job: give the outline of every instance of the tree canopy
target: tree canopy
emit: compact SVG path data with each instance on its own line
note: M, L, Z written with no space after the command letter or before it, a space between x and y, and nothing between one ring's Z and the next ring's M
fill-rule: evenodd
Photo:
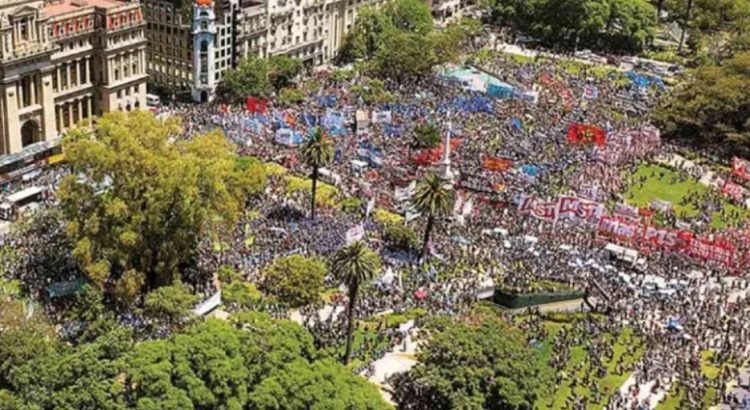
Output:
M492 19L497 25L513 28L517 31L533 36L548 45L572 48L576 46L617 51L637 51L648 45L655 34L656 24L656 9L646 0L489 0Z
M454 318L440 318L427 325L428 341L418 355L419 362L410 371L396 375L394 381L394 399L400 408L411 409L428 408L438 410L461 409L533 409L537 391L545 380L540 374L536 356L528 346L523 333L518 329L511 326L493 312L475 311L470 317Z
M339 59L344 62L351 62L362 58L365 62L366 70L380 77L404 81L417 79L430 74L435 66L450 61L457 61L460 56L462 47L467 38L477 33L475 24L454 23L440 31L435 31L429 6L420 0L394 0L382 9L365 8L358 14L353 27L339 51Z
M338 409L390 409L382 399L376 387L331 359L318 360L312 337L304 328L288 320L276 320L265 314L251 312L234 315L231 322L214 319L199 323L166 339L145 341L136 344L131 334L123 327L107 333L92 342L71 346L52 337L43 337L31 327L0 335L0 409L40 409L114 410L135 409L149 410L234 409L304 409L315 408Z
M683 139L693 144L709 147L727 154L731 153L746 155L750 155L750 96L750 53L738 53L734 58L727 60L721 65L706 65L695 70L691 79L685 84L679 87L655 114L661 128L668 137Z
M201 240L219 235L232 227L244 205L247 195L262 190L265 181L257 179L257 173L263 172L260 166L240 169L231 145L218 131L198 136L188 142L170 142L169 137L179 131L179 125L173 121L160 122L147 112L135 112L130 114L114 113L103 115L93 132L82 129L71 130L63 143L72 172L63 181L58 192L68 235L74 240L73 256L92 283L123 302L133 301L146 290L172 283L177 276L190 283L187 273L195 271L195 257Z
M274 56L266 59L251 55L240 61L236 67L226 71L222 81L217 89L217 93L222 100L229 102L242 102L246 98L250 96L265 98L289 86L292 81L302 70L302 64L300 60L286 56Z
M270 265L263 270L262 290L276 297L277 300L292 308L297 308L318 301L320 297L320 292L323 288L326 271L325 263L317 257L307 257L297 254L275 259Z

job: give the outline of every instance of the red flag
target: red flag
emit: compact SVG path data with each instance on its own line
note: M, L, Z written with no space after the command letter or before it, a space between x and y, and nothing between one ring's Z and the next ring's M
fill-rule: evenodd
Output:
M266 100L254 97L246 97L246 109L252 113L265 113L267 110L267 102Z
M591 125L581 124L570 124L568 128L568 141L573 144L590 144L592 143L601 146L605 145L606 132L602 129Z
M506 171L512 167L512 161L503 158L491 157L486 157L482 163L484 168L491 171L502 172Z

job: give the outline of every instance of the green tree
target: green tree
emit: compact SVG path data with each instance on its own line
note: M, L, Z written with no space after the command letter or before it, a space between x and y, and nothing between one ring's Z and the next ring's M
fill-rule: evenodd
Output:
M418 354L418 364L409 371L396 375L392 381L394 388L393 398L400 408L426 408L438 410L467 409L532 410L540 387L545 385L538 360L534 352L529 348L523 333L517 328L511 326L492 312L475 313L469 317L455 318L443 318L426 326L430 336L427 343Z
M132 347L132 336L128 330L120 328L99 337L96 341L73 347L54 338L44 337L32 329L23 329L20 333L0 335L0 365L10 367L0 375L0 389L4 388L13 393L19 408L40 409L125 410L122 394L123 386L118 378L121 371L119 360L123 353Z
M318 301L320 297L320 292L323 288L326 271L325 263L320 259L312 257L305 257L298 254L277 259L269 266L263 269L262 290L274 296L281 303L292 308L297 308Z
M333 160L334 152L334 144L332 140L320 127L316 127L309 135L306 141L300 147L300 151L302 160L308 167L312 168L312 172L311 176L312 182L311 215L311 219L315 220L315 201L318 178L319 178L319 169L328 165Z
M404 31L397 31L386 36L384 40L384 45L379 49L371 63L371 68L380 77L393 79L399 82L415 80L422 78L431 74L433 69L439 62L433 37Z
M387 224L384 230L384 237L387 247L393 250L397 250L410 251L418 248L418 241L416 233L410 228L400 224Z
M222 288L222 303L226 305L232 310L237 309L243 310L248 309L252 309L259 305L263 297L262 293L258 290L254 284L246 282L237 281L229 284Z
M455 192L449 184L436 174L432 173L427 175L417 183L414 194L412 198L412 204L416 211L426 216L427 220L423 241L422 254L423 259L427 254L429 241L436 217L446 216L452 210L455 199Z
M709 65L698 68L693 74L689 82L679 87L673 94L655 113L658 124L667 137L683 139L689 143L718 150L728 155L750 155L750 96L750 53L742 52L720 65Z
M261 97L265 98L270 96L273 90L273 86L268 76L270 70L270 66L267 60L252 55L238 62L237 67L226 71L217 91L221 99L230 102L242 102L246 98L250 96Z
M395 0L388 3L384 9L385 14L389 19L395 28L401 31L425 36L430 33L433 27L433 21L430 9L426 2L418 0Z
M392 21L383 11L370 6L363 6L358 12L354 25L350 33L346 37L339 52L338 59L344 63L352 62L358 59L369 59L373 57L377 51L382 47L384 35L389 32L395 30Z
M289 106L303 102L305 98L305 92L296 88L284 88L280 90L277 100L278 103L284 106Z
M371 281L380 269L381 263L379 256L374 252L365 246L361 241L357 241L339 250L334 256L331 265L332 271L335 277L346 285L348 293L347 324L347 337L345 354L343 360L344 364L348 364L351 358L355 316L356 302L359 290L364 285Z
M378 79L366 77L359 83L354 84L350 87L350 91L356 96L361 99L367 104L373 105L386 103L395 101L394 96L386 90L384 82Z
M645 0L610 0L610 14L607 24L606 29L608 37L609 47L616 50L642 50L646 45L650 44L656 33L656 12L653 6Z
M161 287L153 291L146 296L144 304L144 313L172 331L177 331L190 322L193 318L192 310L199 301L199 297L193 294L187 286L178 281L172 285Z
M342 409L383 410L391 409L391 406L384 402L376 386L368 382L364 378L354 375L345 367L331 359L325 359L312 363L302 360L297 360L287 364L272 373L257 386L250 396L250 400L253 409L264 410L284 409L289 410L306 410L311 408L330 409Z
M253 366L251 360L258 355L257 346L250 343L249 335L234 329L227 323L216 320L209 320L166 340L156 340L140 343L125 357L125 384L128 388L125 395L129 404L140 409L189 409L212 408L239 409L247 402L248 390L253 371L258 366Z
M268 59L268 71L267 75L269 81L276 91L278 91L289 86L292 81L301 73L303 67L302 62L298 59L283 55L279 55L277 56L273 56Z
M442 140L440 133L440 130L435 124L426 122L420 124L415 127L410 147L413 149L429 149L438 147Z
M169 137L180 130L173 121L159 122L148 112L139 111L128 114L110 113L100 118L93 132L82 129L71 129L63 143L72 173L62 181L58 194L68 233L75 243L73 255L95 287L114 294L121 303L132 303L146 290L171 283L195 263L200 240L222 234L232 228L242 209L253 175L239 169L232 145L218 132L198 136L187 142L168 142ZM198 281L207 279L191 277L186 279Z
M630 50L637 51L643 48L654 35L656 26L656 9L646 0L488 0L492 18L495 24L534 36L548 45L575 48L584 46L608 50Z

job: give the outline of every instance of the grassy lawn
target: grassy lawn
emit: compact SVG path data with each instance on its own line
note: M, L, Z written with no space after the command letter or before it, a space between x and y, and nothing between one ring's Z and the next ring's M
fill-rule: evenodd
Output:
M680 203L684 197L691 193L705 194L709 189L693 177L680 182L679 173L658 165L649 164L640 166L633 177L633 181L645 176L648 180L641 186L632 183L624 195L625 200L633 205L640 207L648 207L652 201L658 199L671 202L678 217L695 217L699 215L699 210L691 203L684 205ZM718 212L712 215L711 225L716 228L723 228L729 221L725 220ZM722 201L722 205L729 211L741 211L743 220L748 217L748 211L726 201ZM672 183L673 178L679 182Z
M390 347L385 339L379 342L376 339L377 331L366 331L362 329L356 329L353 336L352 350L353 354L352 361L348 367L353 369L365 364L378 359L372 355L377 352L385 353L390 350ZM335 358L341 358L345 352L345 342L339 346L326 348L324 352ZM365 345L369 345L369 349L364 350Z
M640 359L644 352L639 339L633 335L632 329L625 328L614 344L614 355L612 360L606 363L608 373L602 378L598 379L598 385L602 394L602 403L590 403L588 409L602 409L607 399L605 392L613 393L628 379L629 373L615 374L617 360L624 356L624 364L628 365ZM571 348L570 357L564 371L569 375L554 392L544 393L540 392L541 399L535 404L537 409L549 409L553 410L564 409L566 398L572 393L571 381L575 366L581 363L585 363L587 354L584 345L579 345ZM547 321L544 325L548 332L547 338L539 345L537 352L541 361L548 364L552 357L552 345L555 335L564 327L570 327L571 324ZM574 388L577 395L587 397L593 402L592 392L586 387L580 385ZM627 347L634 344L639 346L634 355L628 355L626 351ZM587 364L585 367L578 371L577 375L581 378L589 367ZM613 335L607 334L602 337L612 340ZM554 393L554 397L549 397L550 393Z
M375 317L375 316L359 322L361 327L374 327L397 328L403 324L411 320L415 320L423 317L427 315L427 310L420 308L412 308L400 313L391 313Z
M676 410L681 408L681 402L685 394L685 390L677 383L674 384L667 396L656 408L656 410ZM711 350L701 351L701 372L707 379L712 380L716 379L719 375L721 369L711 361L713 354ZM709 408L715 404L714 402L719 392L714 387L709 387L704 394L702 401L705 408Z

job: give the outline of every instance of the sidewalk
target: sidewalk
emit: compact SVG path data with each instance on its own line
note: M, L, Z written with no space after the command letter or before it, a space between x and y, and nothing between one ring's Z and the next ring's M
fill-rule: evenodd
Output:
M390 387L386 382L387 378L392 375L410 370L417 362L416 358L417 342L412 339L412 333L418 329L412 327L406 336L406 349L402 350L404 346L402 342L396 346L382 358L374 362L374 373L367 379L378 386L384 399L390 403L393 404L389 391Z

